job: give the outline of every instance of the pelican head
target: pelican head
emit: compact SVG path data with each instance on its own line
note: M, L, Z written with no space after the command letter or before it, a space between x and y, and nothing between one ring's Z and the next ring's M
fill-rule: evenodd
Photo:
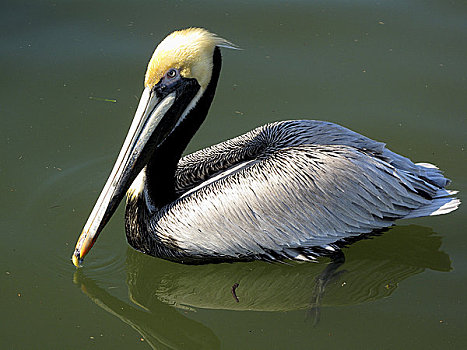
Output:
M213 97L219 74L221 61L219 47L233 47L231 43L201 28L190 28L174 32L166 37L157 47L148 65L145 77L144 88L136 113L114 167L89 217L77 242L72 258L74 265L79 266L135 179L148 163L155 152L165 152L164 142L176 133L184 132L183 129L197 129L204 119ZM191 138L193 131L190 136L185 138L174 151L181 153ZM202 104L204 108L197 108Z

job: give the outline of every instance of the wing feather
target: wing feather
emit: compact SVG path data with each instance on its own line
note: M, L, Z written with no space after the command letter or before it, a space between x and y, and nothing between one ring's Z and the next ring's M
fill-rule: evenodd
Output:
M428 215L443 206L437 213L446 213L458 205L455 198L445 198L452 193L441 188L449 182L434 165L425 163L417 165L406 158L390 151L384 145L338 125L326 122L302 120L272 123L235 138L194 153L181 159L176 174L176 185L181 197L155 214L150 223L149 231L166 240L173 242L186 254L192 256L213 256L234 258L257 257L272 259L279 257L309 259L318 248L333 250L336 242L389 226L398 218Z
M234 172L191 193L172 204L165 215L157 220L154 230L176 240L178 246L194 255L206 250L224 256L263 255L270 251L280 252L287 248L325 246L346 238L391 225L395 218L405 216L412 210L426 204L427 200L412 192L399 177L390 176L396 169L353 148L339 145L302 145L281 150L258 162L250 163ZM176 222L168 222L167 217L177 218Z

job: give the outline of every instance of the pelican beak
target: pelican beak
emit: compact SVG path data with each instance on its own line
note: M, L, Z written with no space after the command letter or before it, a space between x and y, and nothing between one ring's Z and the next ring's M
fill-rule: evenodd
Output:
M100 233L118 206L132 182L148 162L154 151L174 129L182 112L179 108L185 108L186 104L180 106L179 99L180 91L175 89L162 91L157 85L153 90L148 87L144 90L132 123L116 162L110 175L88 219L76 244L75 250L72 256L72 261L75 266L81 266L84 258L92 247ZM185 95L184 101L189 97Z

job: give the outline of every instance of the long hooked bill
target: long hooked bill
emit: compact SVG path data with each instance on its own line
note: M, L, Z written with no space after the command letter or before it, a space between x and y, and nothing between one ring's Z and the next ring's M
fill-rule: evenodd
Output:
M98 236L118 206L132 182L148 161L151 154L148 149L160 143L167 135L166 131L156 130L163 117L173 104L175 100L175 91L160 100L148 86L143 92L138 107L126 138L112 171L77 241L72 258L73 264L77 267L81 266L84 258L92 247ZM151 138L154 134L158 139Z

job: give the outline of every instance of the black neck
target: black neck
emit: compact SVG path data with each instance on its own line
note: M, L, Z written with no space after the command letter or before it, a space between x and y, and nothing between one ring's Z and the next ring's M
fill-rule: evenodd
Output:
M220 49L216 46L213 56L213 69L211 79L204 93L194 107L177 127L157 149L146 167L146 184L150 197L155 205L159 208L175 200L177 197L175 190L175 173L178 162L187 146L190 141L205 119L213 99L217 85L222 63Z

